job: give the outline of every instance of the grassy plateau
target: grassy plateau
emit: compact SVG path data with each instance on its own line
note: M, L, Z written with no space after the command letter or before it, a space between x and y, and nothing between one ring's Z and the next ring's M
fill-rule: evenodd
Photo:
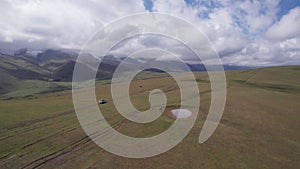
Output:
M227 85L227 98L225 110L220 124L213 135L203 144L198 143L199 135L209 109L211 93L208 75L204 72L194 72L200 90L201 104L196 123L186 138L174 148L160 155L142 159L136 159L120 157L105 151L96 145L85 133L81 127L75 113L72 101L72 93L70 89L57 92L52 92L25 97L16 97L12 99L0 101L0 168L109 168L113 169L118 168L181 168L210 168L267 169L299 168L300 162L300 66L287 66L283 67L276 67L234 71L226 71ZM106 119L115 129L129 136L140 137L148 137L164 132L175 120L165 113L159 118L148 124L138 124L127 120L119 114L113 104L110 91L110 84L98 82L96 86L97 99L104 98L109 102L99 106ZM150 106L148 100L149 90L160 89L166 93L168 101L166 111L180 106L180 91L174 79L163 73L149 73L133 81L130 86L130 95L132 103L138 110L147 110Z

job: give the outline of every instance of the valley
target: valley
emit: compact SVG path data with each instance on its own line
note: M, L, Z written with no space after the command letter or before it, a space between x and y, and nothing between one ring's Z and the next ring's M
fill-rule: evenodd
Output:
M298 168L300 148L300 122L299 113L300 107L299 103L300 97L300 66L285 66L258 69L226 71L228 95L225 110L221 122L216 131L208 141L202 144L198 143L199 134L206 118L210 103L210 84L206 72L194 72L200 90L201 104L196 123L186 138L179 144L169 151L160 155L145 159L134 159L119 157L109 153L97 146L83 131L78 121L73 107L71 90L65 89L55 92L41 93L32 97L18 97L0 101L0 148L0 168L159 168L169 168L173 166L180 168L287 168ZM180 96L177 85L169 75L164 73L146 72L130 84L130 95L132 103L138 110L147 110L149 107L147 91L158 88L164 91L167 95L168 103L164 114L153 122L145 124L134 123L119 115L114 106L110 93L110 83L100 80L96 85L96 99L105 98L109 103L99 106L104 115L106 120L118 131L129 136L142 137L147 137L161 133L169 127L175 121L166 112L172 109L179 108Z

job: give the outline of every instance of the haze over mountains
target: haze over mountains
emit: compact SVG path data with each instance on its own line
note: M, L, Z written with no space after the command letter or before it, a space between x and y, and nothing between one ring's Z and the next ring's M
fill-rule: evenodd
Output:
M42 50L36 50L26 48L15 51L13 55L4 54L0 54L0 75L1 79L0 86L0 94L4 94L26 87L32 88L43 86L46 88L52 87L54 91L65 89L65 82L71 82L74 68L78 54L78 52L70 50L56 50L52 49ZM108 55L103 58L99 67L96 78L99 79L110 79L118 65L125 59L123 58L119 58L112 55ZM160 61L151 61L157 64L166 65L172 65L174 71L183 71L182 63L179 63L175 61ZM186 64L193 71L205 71L205 66L200 63L198 64ZM142 64L142 60L131 58L126 60L129 71L132 65ZM236 70L247 69L250 67L224 65L224 70ZM96 58L87 54L87 58L92 62L96 62ZM156 69L147 69L146 71L156 72L158 73L163 71ZM90 69L89 65L81 64L86 68Z

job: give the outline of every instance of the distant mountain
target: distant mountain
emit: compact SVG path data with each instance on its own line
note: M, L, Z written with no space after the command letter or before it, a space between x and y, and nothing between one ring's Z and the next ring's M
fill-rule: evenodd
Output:
M202 64L187 64L187 65L190 69L192 71L206 71L205 66Z
M7 73L8 74L20 79L38 79L43 80L47 79L46 77L50 75L50 72L46 69L45 69L41 66L22 57L15 57L3 55L0 55L0 61L1 59L0 66L0 70Z
M24 56L36 58L38 54L42 52L41 50L36 50L28 48L23 48L21 49L20 49L14 52L14 56Z
M255 68L259 68L257 67L244 66L228 65L222 65L224 70L246 70ZM192 71L206 71L206 69L204 65L202 64L187 64L188 66L191 70ZM209 66L211 70L216 70L220 67L215 65L211 65Z
M65 81L70 82L72 79L72 75L78 54L71 50L58 50L50 49L43 51L25 48L15 51L14 56L1 55L1 59L0 70L16 78L21 79L29 80L58 81ZM148 64L166 68L169 71L182 71L187 70L186 67L193 71L206 71L205 65L201 64L186 64L179 62L175 61L149 60L140 61L140 59L128 58L117 58L112 55L108 55L101 58L102 59L98 69L96 78L101 79L106 79L111 78L114 72L118 66L121 62L125 62L126 68L124 69L129 71L132 67L144 67L141 65L146 64L143 66L149 66ZM224 70L242 70L252 68L250 67L240 66L236 66L224 65ZM84 61L88 64L83 66L89 67L88 63L95 63L98 59L89 54L86 54L86 61ZM150 71L160 73L164 71L153 68L150 68L145 71ZM215 66L211 66L212 69Z
M14 91L26 86L27 85L27 81L46 81L51 74L50 72L39 65L21 57L17 57L4 55L0 55L0 94L2 94Z
M24 90L24 96L28 93L43 93L48 91L65 90L66 87L64 82L71 82L72 80L74 67L76 63L77 56L78 54L73 51L67 50L56 50L50 49L43 51L37 51L25 48L14 52L13 55L0 54L0 95L4 95L8 93L15 93L20 94L20 90ZM97 72L96 77L98 79L107 79L111 78L115 70L121 62L122 58L117 58L111 55L103 57L99 67L96 71L90 64L95 63L99 59L89 54L85 54L85 63L77 62L78 66L85 70L91 71L93 69ZM128 67L127 70L130 70L130 65L133 63L128 63Z
M62 82L72 82L73 72L78 54L73 50L59 50L49 49L43 51L25 48L15 51L13 55L11 56L4 54L0 54L0 76L1 80L0 85L0 94L18 91L20 89L27 89L32 88L36 89L43 88L43 90L38 90L38 92L43 92L52 86L54 90L61 89L65 89ZM130 58L118 58L112 55L104 56L100 58L97 58L88 53L84 55L85 62L79 62L78 65L83 69L89 71L93 70L96 71L96 79L110 79L118 66L122 62L124 69L123 71L129 71L133 68L139 68L154 65L165 68L167 70L176 72L185 71L187 67L194 71L206 71L205 66L201 64L186 64L175 61L149 60L145 60ZM248 69L251 67L225 65L224 70L239 70ZM144 71L159 73L163 73L165 71L154 68L149 68ZM99 61L98 59L101 59L101 63L98 68L93 68L92 64Z
M55 50L49 49L45 51L40 53L37 55L37 59L38 63L42 65L48 63L48 62L57 61L74 60L76 59L77 55L76 53L69 53L58 50Z

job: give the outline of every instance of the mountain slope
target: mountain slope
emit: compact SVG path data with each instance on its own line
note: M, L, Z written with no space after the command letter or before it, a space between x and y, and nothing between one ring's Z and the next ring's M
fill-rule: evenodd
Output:
M12 97L22 96L39 93L61 90L68 88L70 88L77 54L69 51L55 50L50 49L43 51L38 51L26 49L23 49L16 52L14 56L9 56L0 54L0 76L1 80L0 85L0 94L5 96L5 98L10 97L10 93L14 93ZM124 71L129 71L134 67L140 67L152 65L164 67L170 71L178 72L186 70L187 67L193 71L206 71L204 65L200 64L186 64L174 61L152 60L145 60L141 61L133 58L117 58L111 55L102 57L101 63L97 69L97 71L92 65L99 60L90 54L86 54L85 61L86 63L78 62L79 66L88 71L96 71L96 79L99 80L110 79L121 61L124 66ZM292 67L273 68L233 71L234 73L227 72L228 76L235 76L230 82L238 84L257 86L258 87L271 88L275 90L290 90L291 87L286 87L295 81L294 80L299 78L295 75L299 68L297 66ZM248 69L249 67L226 66L225 64L224 69ZM151 73L163 73L163 71L156 69L150 68L145 71ZM284 78L289 77L288 80ZM22 91L20 95L19 91Z
M300 73L300 66L282 66L278 67L275 67L263 68L247 70L239 71L228 71L227 74L227 78L230 79L229 83L233 83L238 84L245 86L245 85L254 87L258 88L271 90L283 92L299 92L300 84L300 79L299 81Z
M198 144L199 135L211 104L211 94L207 74L203 72L194 72L198 81L201 98L201 106L194 126L185 138L176 146L169 151L154 157L138 159L133 159L116 156L104 150L95 144L86 134L80 125L73 106L71 91L67 91L45 95L32 99L24 99L0 101L1 113L0 123L1 135L0 143L2 150L0 154L0 168L125 168L253 168L270 168L274 169L291 168L299 169L300 135L300 118L299 114L300 106L299 102L300 96L297 91L289 92L282 90L276 90L259 85L263 84L283 84L296 87L299 92L300 79L294 77L300 77L300 65L290 67L276 67L243 71L226 71L228 85L226 105L222 118L215 132L204 144ZM95 91L97 99L104 98L109 102L104 105L99 105L99 109L104 116L106 121L117 131L127 136L139 138L151 137L164 132L173 124L175 119L169 116L168 110L180 107L180 91L171 77L134 80L131 85L130 99L135 107L139 110L143 110L149 106L149 91L156 89L164 90L168 101L165 112L151 123L144 124L136 123L124 118L115 108L108 84L103 85L97 84ZM107 134L106 127L98 133Z

